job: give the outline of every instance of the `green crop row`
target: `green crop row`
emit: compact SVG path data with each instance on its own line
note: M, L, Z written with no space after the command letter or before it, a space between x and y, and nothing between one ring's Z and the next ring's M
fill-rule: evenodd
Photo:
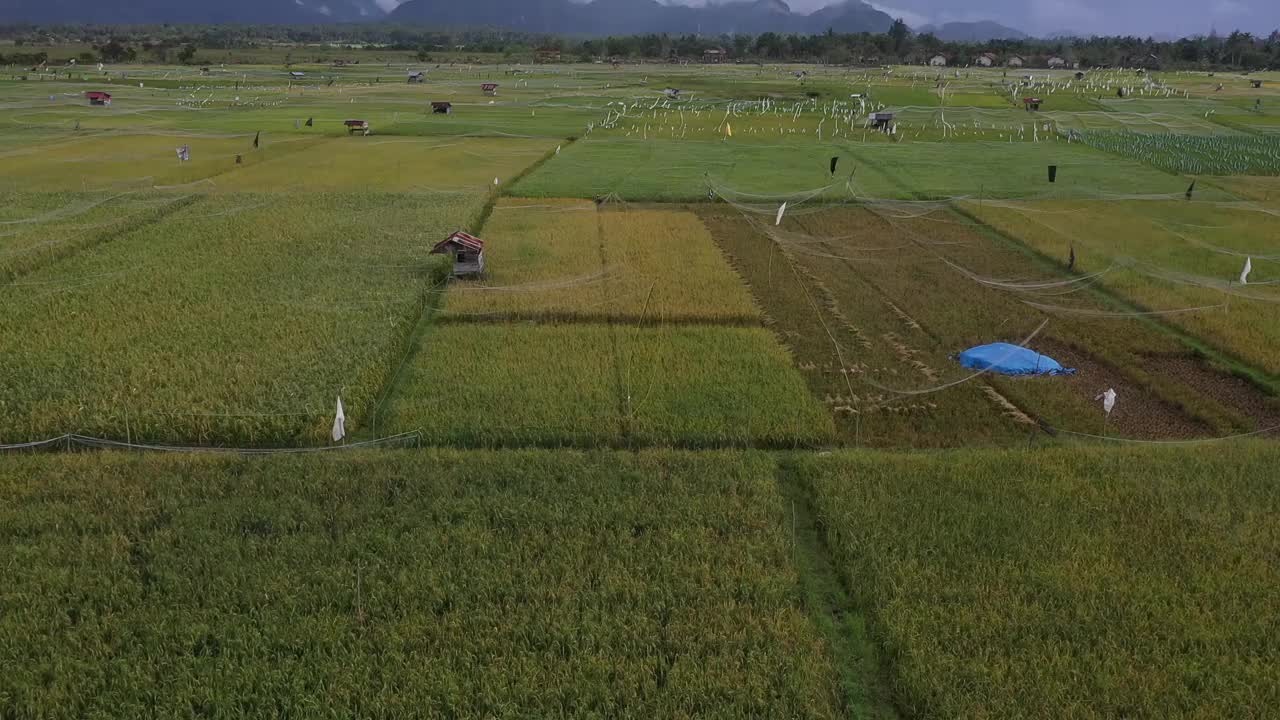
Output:
M836 718L840 706L830 656L802 609L773 461L766 455L733 453L409 452L245 459L97 454L7 458L0 468L0 717L61 718L108 717L510 718L523 717L675 718Z
M321 442L327 436L337 396L342 394L352 428L364 421L384 383L402 359L409 332L441 281L444 266L428 254L431 244L474 218L484 195L399 196L374 194L295 196L236 194L207 197L167 216L0 287L0 353L5 359L5 382L0 385L0 438L12 443L73 432L150 442L267 445Z
M884 649L898 703L912 718L1152 718L1268 717L1280 703L1280 604L1277 600L1280 506L1274 482L1278 451L1269 445L1235 445L1206 450L1070 448L1036 452L967 452L936 456L841 454L797 460L796 470L811 486L830 548L860 604L870 610L873 633Z
M1191 175L1280 175L1280 135L1196 135L1132 133L1114 131L1088 130L1077 133L1081 141L1093 147L1142 162L1170 172Z

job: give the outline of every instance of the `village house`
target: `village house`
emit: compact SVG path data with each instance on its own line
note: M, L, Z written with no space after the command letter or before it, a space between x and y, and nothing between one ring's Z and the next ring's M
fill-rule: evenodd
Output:
M354 120L347 120L343 123L350 135L361 134L366 136L371 133L370 126L368 122L364 120Z
M85 93L85 96L91 106L110 106L112 99L111 94L100 91L90 91Z
M415 71L408 73L407 82L411 84L420 83L424 82L427 74L423 71Z
M463 231L458 230L432 248L431 254L447 254L453 256L453 276L460 277L469 275L476 276L484 273L484 241Z
M1041 98L1035 97L1027 97L1022 99L1026 110L1026 111L1031 112L1038 111L1043 101Z
M703 63L721 64L727 55L726 51L723 48L717 47L704 50L703 53Z
M929 65L933 67L945 67L947 64L947 60L944 56L939 54L932 57L929 61Z
M436 101L431 103L432 111L433 114L451 114L452 110L452 106L450 102L444 101Z
M1019 68L1024 67L1025 61L1021 56L1015 55L1011 55L1006 60L1006 67Z
M1067 64L1066 60L1057 56L1052 56L1047 61L1047 66L1051 69L1058 69L1065 68Z
M995 63L995 56L991 53L987 52L980 55L975 59L974 63L976 66L988 68L993 67Z

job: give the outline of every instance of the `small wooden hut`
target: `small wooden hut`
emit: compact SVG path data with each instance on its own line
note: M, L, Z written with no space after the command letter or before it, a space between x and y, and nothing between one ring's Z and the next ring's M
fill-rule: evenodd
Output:
M886 133L891 133L894 127L895 115L893 112L879 111L871 114L869 119L871 127Z
M407 78L407 83L412 84L424 83L426 75L424 71L409 72Z
M484 95L489 96L497 96L498 83L486 82L481 85L481 89Z
M1263 81L1260 79L1252 79L1251 84L1252 88L1256 89L1260 89L1263 85Z
M365 120L352 119L344 121L344 125L347 129L350 135L361 134L366 136L371 134L370 124Z
M1041 98L1033 97L1025 97L1023 101L1026 111L1030 112L1039 111L1043 101Z
M90 91L85 93L85 96L91 106L110 106L112 101L111 94L101 91Z
M433 114L451 114L452 110L452 103L445 101L436 101L431 103L432 111Z
M457 231L433 247L431 254L450 254L453 259L453 269L452 274L456 277L481 275L484 270L484 241L463 231Z

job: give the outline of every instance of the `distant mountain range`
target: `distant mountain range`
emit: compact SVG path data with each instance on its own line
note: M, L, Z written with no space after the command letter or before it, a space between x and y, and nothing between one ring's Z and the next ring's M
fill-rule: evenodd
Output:
M535 32L600 35L660 32L714 35L725 33L820 33L831 29L837 32L886 32L893 23L893 17L859 0L852 0L827 6L810 14L796 13L782 0L741 0L713 3L697 7L661 4L655 0L595 0L585 4L564 0L409 0L390 13L389 20L396 22L446 26L479 25Z
M794 11L784 0L712 0L699 7L645 0L408 0L388 14L373 0L109 0L0 0L0 22L123 24L177 23L202 24L300 24L375 21L442 27L490 27L537 33L591 35L652 33L755 34L766 32L814 34L832 30L839 33L886 32L895 18L861 0L839 1L808 14ZM944 41L984 42L991 39L1023 39L1026 34L993 22L951 23L928 29Z
M22 22L84 24L143 24L166 23L215 24L303 24L333 22L355 22L385 18L386 13L372 0L215 0L211 2L187 0L0 0L0 22Z
M916 32L925 33L931 33L944 42L986 42L992 40L1022 40L1030 37L1025 33L992 21L978 21L976 22L952 22L937 26L929 25L919 28Z

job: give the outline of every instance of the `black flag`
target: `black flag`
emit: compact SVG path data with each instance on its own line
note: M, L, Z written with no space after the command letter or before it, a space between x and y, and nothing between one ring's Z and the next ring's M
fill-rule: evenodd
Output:
M1058 166L1054 165L1048 165L1048 179L1050 183L1055 183L1057 174Z
M1074 246L1071 246L1069 255L1068 264L1068 270L1073 271L1075 267L1076 259L1074 250Z
M1187 190L1185 196L1188 201L1192 199L1192 198L1196 183L1194 178Z
M313 118L308 118L308 119L305 124L308 127L313 127Z
M830 174L834 175L839 160L839 156L833 156L830 160Z
M260 130L256 135L252 146L256 149L258 149L260 144Z

